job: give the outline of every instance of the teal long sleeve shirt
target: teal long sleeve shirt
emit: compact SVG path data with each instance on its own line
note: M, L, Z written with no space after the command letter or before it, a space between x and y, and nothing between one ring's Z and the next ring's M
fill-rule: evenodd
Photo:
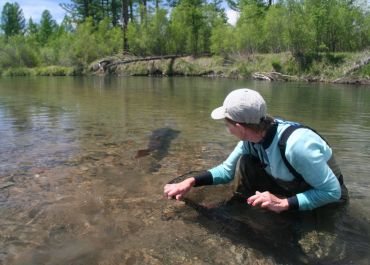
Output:
M327 162L332 155L332 150L322 138L310 129L305 128L301 128L294 131L287 140L285 154L287 159L294 169L301 174L303 179L313 188L301 193L296 194L299 206L299 210L310 210L332 202L338 201L341 196L341 188L337 178L328 165ZM265 171L275 178L285 181L292 181L294 177L284 163L282 159L278 145L279 140L283 131L293 123L287 121L275 120L278 123L275 135L272 135L272 140L269 146L264 146L260 143L253 143L246 141L240 141L226 160L221 164L209 170L212 175L213 180L213 184L227 183L233 180L237 162L241 155L250 154L258 157L266 166Z

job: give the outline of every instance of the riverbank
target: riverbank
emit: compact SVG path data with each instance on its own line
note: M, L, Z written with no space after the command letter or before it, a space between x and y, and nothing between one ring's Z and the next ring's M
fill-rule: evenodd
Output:
M72 67L52 66L33 68L24 68L8 69L1 72L2 76L65 76L98 75L137 76L202 76L220 78L247 79L251 78L270 81L296 81L319 82L345 83L352 84L370 84L370 52L366 51L355 53L325 53L298 55L294 56L290 53L237 55L231 55L223 57L215 56L194 57L190 56L173 58L142 60L142 58L131 56L119 56L104 58L98 61L93 62L89 66L76 68Z

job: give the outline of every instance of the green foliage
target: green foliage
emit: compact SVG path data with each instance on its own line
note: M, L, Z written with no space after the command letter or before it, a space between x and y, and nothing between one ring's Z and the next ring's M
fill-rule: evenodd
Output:
M52 34L56 32L57 26L57 25L56 21L52 19L52 17L49 11L48 10L44 10L41 17L40 24L40 25L37 32L37 38L39 42L42 46L44 46L52 35Z
M155 55L166 54L168 51L168 44L167 40L169 39L169 23L167 17L167 12L163 9L159 9L154 16L150 16L146 18L146 23L142 23L130 22L127 33L128 38L129 42L129 48L130 52L140 55Z
M309 69L314 61L321 61L322 58L321 55L315 52L312 52L310 51L305 53L301 52L297 52L294 56L298 63L301 71L305 71Z
M16 36L9 37L7 41L4 40L0 41L0 52L1 56L0 63L0 67L4 68L15 67L34 67L39 64L39 60L37 52L38 50L36 43L27 40L25 36L19 35L14 35Z
M237 50L237 46L235 40L235 32L232 26L222 22L223 21L219 21L214 27L212 30L210 41L211 41L211 46L210 48L212 53L225 55L236 52Z
M287 10L283 6L279 5L274 5L269 8L266 13L265 17L263 21L263 47L266 52L271 52L275 53L280 52L287 50L288 46L287 31L288 25L289 23L287 19Z
M74 35L70 35L70 39L60 44L63 46L65 55L68 58L59 58L62 60L69 59L69 62L73 65L85 67L90 63L95 60L118 52L121 46L121 32L119 28L111 27L110 28L108 19L102 20L99 24L97 30L93 23L92 19L88 19L83 23L79 24Z
M188 44L188 37L190 33L190 29L185 23L184 12L179 8L174 8L171 13L171 17L170 21L169 30L171 37L169 41L169 47L170 53L180 54L185 53L189 53Z
M89 18L93 23L95 25L99 24L101 21L107 18L111 23L114 26L118 25L120 14L120 8L121 0L108 0L104 1L100 0L71 0L70 3L62 3L61 6L70 16L73 20L79 23L84 22Z
M17 3L11 4L13 3L5 3L1 15L1 20L0 27L4 32L5 36L8 37L19 34L23 34L25 27L25 20L22 11Z
M287 33L286 31L288 42L290 47L290 51L294 53L303 53L309 51L313 46L313 38L314 33L309 23L305 12L306 10L304 4L300 4L292 0L287 0L287 21L290 21L287 25Z
M49 66L47 67L39 67L35 69L35 75L42 76L68 76L75 75L75 71L74 68L70 67L54 66Z
M240 18L237 23L236 28L236 39L238 46L238 50L244 52L248 53L252 53L257 52L263 43L263 34L261 34L260 29L263 28L263 20L265 16L265 9L259 6L255 3L250 3L252 4L247 4L243 6L241 11Z
M334 65L338 65L343 63L345 58L345 55L340 53L339 54L329 53L325 53L325 58L328 63L329 64Z
M246 62L242 62L244 63L239 63L239 65L237 65L237 68L239 72L239 76L240 75L244 77L250 77L253 71L252 67L251 66L251 65Z
M29 68L19 67L21 68L9 68L5 70L2 74L4 76L12 77L19 76L30 76L34 75L34 73L33 69Z
M30 18L27 24L26 33L26 35L31 36L36 36L38 32L39 28L38 30L38 26L37 24L33 22L32 18Z
M205 25L204 16L204 2L201 0L182 0L179 5L175 7L171 15L172 24L172 28L171 33L177 32L177 40L184 41L184 46L186 52L195 55L199 54L201 51L200 46L201 38L205 35L201 35L202 26ZM176 47L176 52L180 51ZM182 48L183 52L185 50ZM203 34L207 32L205 31Z
M171 8L158 5L162 2L156 1L155 7L147 1L136 2L125 0L73 0L68 4L62 4L68 14L59 26L46 9L43 13L40 23L36 24L30 19L25 27L22 11L18 4L5 3L1 14L0 51L0 68L5 72L7 68L20 69L27 67L39 67L39 73L58 73L63 74L64 70L42 70L40 67L56 66L84 68L94 61L115 54L121 53L123 48L123 17L128 24L126 35L129 53L144 56L170 54L191 54L195 56L206 53L228 57L241 55L246 61L253 57L254 62L240 63L230 73L237 75L248 75L253 70L263 69L267 71L272 68L276 71L293 74L320 73L330 72L333 67L341 67L347 60L344 55L338 52L363 50L368 48L370 41L370 14L365 3L345 0L284 0L276 2L257 0L228 0L229 5L241 13L236 25L227 24L225 11L220 7L221 0L208 1L202 0L192 0L170 1ZM285 52L295 55L288 60L274 58L258 61L259 57L252 54L269 53L283 53ZM202 72L204 69L187 61L177 64L187 74ZM142 70L148 72L158 71L154 70Z
M293 75L296 75L300 73L300 67L298 62L292 57L286 63L284 67L285 71L283 72L285 73Z
M364 66L359 70L358 70L356 74L360 76L361 77L366 78L370 78L370 64L368 64Z
M2 74L0 71L0 75L5 76L58 76L71 76L80 74L82 73L78 73L76 69L72 67L50 66L46 67L42 67L30 68L20 67L10 68L6 69Z
M282 66L279 60L273 60L271 64L274 70L274 71L278 72L281 72L282 70Z

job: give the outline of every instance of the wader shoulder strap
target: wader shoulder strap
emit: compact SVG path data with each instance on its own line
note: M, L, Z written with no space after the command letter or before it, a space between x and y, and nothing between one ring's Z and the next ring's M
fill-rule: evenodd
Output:
M309 129L316 133L318 135L328 144L328 142L317 132L313 129L307 126L299 124L295 124L297 125L291 125L283 131L282 135L278 143L278 144L283 161L285 165L289 170L292 175L299 180L300 180L304 181L303 177L297 172L289 162L285 156L286 144L289 137L296 129L303 128Z
M329 145L325 138L323 137L317 132L313 129L307 126L299 124L295 124L297 125L292 125L285 129L282 134L281 138L279 140L278 145L283 161L285 165L293 176L297 179L301 181L305 181L301 174L298 173L289 162L286 157L285 154L286 148L286 144L289 137L296 129L303 128L309 129L316 133L318 135ZM343 185L343 177L339 167L335 161L333 154L332 156L328 162L328 165L338 179L340 185Z
M318 135L329 145L325 138L321 136L318 132L311 128L307 126L299 124L295 124L297 125L291 125L283 131L282 135L278 143L279 149L283 160L285 165L289 170L292 175L298 179L304 181L303 177L297 172L289 162L286 157L285 155L286 145L287 141L290 136L296 129L303 128L309 129L316 133Z
M304 181L303 177L297 172L289 162L286 157L285 154L286 148L286 144L289 137L296 129L301 128L305 128L305 126L301 125L291 125L283 131L281 138L279 140L278 144L281 155L282 158L285 165L293 176L297 179L301 181Z

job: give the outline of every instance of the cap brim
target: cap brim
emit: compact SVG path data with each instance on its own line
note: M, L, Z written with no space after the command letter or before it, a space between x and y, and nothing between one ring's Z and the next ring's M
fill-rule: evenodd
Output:
M223 106L220 107L215 109L214 109L211 114L212 119L218 120L219 119L224 119L225 117L225 110Z

